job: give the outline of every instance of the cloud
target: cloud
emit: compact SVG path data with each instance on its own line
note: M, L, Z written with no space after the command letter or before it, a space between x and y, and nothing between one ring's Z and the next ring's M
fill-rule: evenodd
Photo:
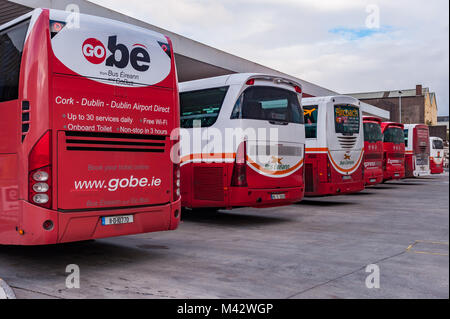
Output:
M422 84L436 92L440 114L448 114L449 98L448 88L449 84L449 1L429 0L426 5L421 1L361 0L228 0L224 1L204 0L167 0L163 1L119 0L91 0L91 1L231 53L342 93L364 91L391 90L414 88L416 84ZM381 27L375 30L367 26L367 19L373 13L374 3Z

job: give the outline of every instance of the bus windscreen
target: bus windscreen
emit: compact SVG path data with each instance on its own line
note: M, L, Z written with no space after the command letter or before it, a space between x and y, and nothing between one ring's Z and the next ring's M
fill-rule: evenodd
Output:
M359 108L351 105L335 105L335 125L336 133L347 135L359 134L360 122L360 117Z
M246 89L236 103L232 114L231 119L240 119L263 120L277 122L303 124L303 117L301 111L300 101L297 93L284 89L266 86L254 86Z
M210 127L215 123L217 119L228 89L228 87L218 87L220 88L215 88L195 91L180 93L181 124L181 128L193 128L195 121L201 121L201 127Z
M306 138L317 138L317 131L318 109L318 105L309 105L303 107L304 113L305 130Z
M433 140L433 149L441 150L444 149L444 145L442 140Z
M402 129L397 127L388 127L384 132L384 142L398 144L403 144L404 142L404 133Z
M383 141L383 136L380 125L376 123L368 122L364 124L364 138L366 142L373 143L381 141Z

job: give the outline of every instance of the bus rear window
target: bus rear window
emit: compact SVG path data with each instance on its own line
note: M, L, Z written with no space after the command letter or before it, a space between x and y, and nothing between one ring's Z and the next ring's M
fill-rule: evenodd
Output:
M397 144L401 144L405 142L404 139L404 133L402 129L397 127L388 127L384 132L384 142L392 143Z
M381 141L383 141L383 136L380 125L379 124L370 122L366 122L365 124L364 122L364 140L367 142L371 143L375 143Z
M433 140L433 148L436 149L440 150L444 149L444 145L442 140Z
M274 87L262 86L255 86L246 89L242 94L236 103L232 114L231 119L242 119L261 120L277 122L303 124L303 119L298 93L284 89Z
M210 127L215 123L217 119L228 89L228 87L219 87L221 88L216 88L180 93L181 124L181 128L193 128L194 124L194 121L200 121L202 127Z
M308 106L304 106L303 108L304 112L304 116L305 128L306 138L317 138L317 129L318 109L318 105L310 105Z
M404 142L406 147L408 147L409 133L408 129L404 129Z
M20 70L22 54L26 35L29 25L29 21L26 21L0 32L0 102L3 102L18 99Z
M355 106L349 105L335 105L335 129L336 133L347 135L359 134L360 124L360 115L359 108Z

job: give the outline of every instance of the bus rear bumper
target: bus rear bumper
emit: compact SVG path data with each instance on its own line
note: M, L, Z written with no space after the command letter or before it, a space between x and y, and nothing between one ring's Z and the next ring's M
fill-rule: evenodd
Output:
M304 196L304 187L283 188L265 189L255 189L244 187L231 187L229 192L230 196L229 206L234 207L270 207L286 205L301 201Z
M443 163L439 164L433 163L435 162L430 161L430 173L433 174L442 174L444 172L444 168Z
M391 169L387 168L389 169L384 170L384 178L383 176L384 181L390 180L401 179L405 178L405 171L404 169L390 168Z
M431 173L431 171L429 170L425 171L414 171L413 173L414 177L416 177L429 176Z
M382 182L383 180L383 171L380 167L380 169L372 170L366 170L364 174L365 181L365 185L369 186L378 184Z
M308 192L304 195L308 197L323 196L349 194L356 193L364 190L365 186L364 185L365 183L362 179L361 181L357 181L342 183L319 183L317 189L313 192Z
M24 201L22 202L23 222L17 227L18 245L43 245L63 243L119 236L161 231L174 230L178 227L181 213L181 202L179 201L155 207L135 208L110 210L92 211L60 212L41 208ZM101 217L112 216L118 215L133 215L134 219L133 223L127 224L104 226L102 224ZM50 219L54 226L49 230L44 229L43 224Z

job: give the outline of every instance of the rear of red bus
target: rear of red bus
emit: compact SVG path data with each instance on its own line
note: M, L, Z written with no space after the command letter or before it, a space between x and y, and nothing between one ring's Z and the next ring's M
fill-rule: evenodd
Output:
M442 174L444 171L444 143L442 139L437 137L430 137L430 170L431 174Z
M381 119L374 117L364 117L364 138L365 142L364 165L364 177L366 185L375 185L381 183L383 180L383 136L381 128Z
M10 109L22 113L21 121L17 120L17 127L7 132L14 141L19 165L16 179L18 187L18 215L11 218L8 226L0 229L0 244L33 245L52 244L175 229L178 225L180 216L179 167L171 162L171 148L176 141L170 141L171 131L179 125L178 96L174 59L170 39L144 29L102 18L80 15L79 26L72 26L67 12L36 9L28 22L29 27L22 54L17 98Z
M356 193L364 190L363 165L364 146L363 141L363 123L358 100L350 97L340 96L330 97L308 98L304 99L304 106L306 137L305 176L305 196L311 197L318 196L324 196Z
M387 122L382 122L383 142L383 161L384 181L388 180L399 179L404 178L405 174L405 148L404 139L403 124L399 123Z
M405 124L405 133L408 137L406 154L405 161L405 169L406 167L405 177L409 178L412 177L426 176L430 174L430 160L429 162L430 152L429 129L427 125L423 124Z
M304 127L301 112L301 92L300 87L288 80L267 75L255 74L233 74L233 75L180 83L181 115L181 126L187 134L183 141L192 140L191 146L195 145L195 140L202 141L201 149L182 147L182 188L182 206L191 209L207 207L232 209L240 207L273 207L291 204L302 200L304 196L303 165L304 159ZM194 123L197 119L201 124L201 128L195 128Z

